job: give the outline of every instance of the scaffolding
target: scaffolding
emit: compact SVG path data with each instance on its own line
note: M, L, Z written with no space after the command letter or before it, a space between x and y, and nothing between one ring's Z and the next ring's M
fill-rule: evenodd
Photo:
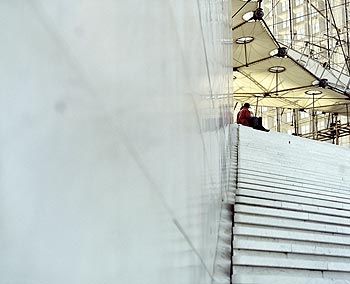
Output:
M321 74L322 76L326 70L335 77L334 87L343 82L342 90L346 93L350 94L350 58L349 19L350 17L348 5L350 0L326 0L322 1L314 0L267 0L262 3L265 11L265 19L276 39L280 44L287 47L294 52L295 59L306 68L314 62L319 62L324 69ZM319 117L313 103L312 108L309 109L309 119L303 121L298 113L306 111L302 109L286 110L292 114L292 123L283 123L282 117L284 110L275 109L275 114L274 125L276 131L292 132L292 134L315 140L324 141L339 145L342 138L350 135L350 131L348 105L346 105L346 116L342 115L347 121L343 122L337 112L325 114L323 115L328 115L327 124L323 127L319 127L318 119ZM301 128L307 125L303 132ZM313 93L313 102L315 101L315 97ZM271 112L267 116L271 116Z
M349 15L348 0L326 0L322 1L316 0L309 0L305 1L299 0L267 0L263 2L266 13L265 20L270 26L277 40L282 44L303 54L307 57L317 60L325 67L329 69L335 69L343 74L350 75L349 55L350 53L349 36Z

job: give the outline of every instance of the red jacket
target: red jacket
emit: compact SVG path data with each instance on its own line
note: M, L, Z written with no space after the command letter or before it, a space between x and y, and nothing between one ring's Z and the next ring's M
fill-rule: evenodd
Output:
M240 124L244 125L245 126L250 126L249 123L249 119L251 118L251 114L249 110L250 109L244 108L243 109L239 111L237 118L237 123Z

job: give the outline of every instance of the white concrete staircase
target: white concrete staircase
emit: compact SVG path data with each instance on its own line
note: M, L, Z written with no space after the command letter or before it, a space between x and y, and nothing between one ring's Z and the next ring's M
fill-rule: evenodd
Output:
M233 240L233 269L232 284L270 284L274 283L293 284L307 284L350 283L350 149L297 137L271 132L267 133L240 126L238 130L238 144L233 147L238 150L237 182L235 189Z

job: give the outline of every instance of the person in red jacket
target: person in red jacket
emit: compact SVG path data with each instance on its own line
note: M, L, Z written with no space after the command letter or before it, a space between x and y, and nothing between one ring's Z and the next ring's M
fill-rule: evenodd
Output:
M250 120L252 116L250 110L249 112L250 105L249 103L245 103L239 112L237 116L237 123L246 126L250 126Z

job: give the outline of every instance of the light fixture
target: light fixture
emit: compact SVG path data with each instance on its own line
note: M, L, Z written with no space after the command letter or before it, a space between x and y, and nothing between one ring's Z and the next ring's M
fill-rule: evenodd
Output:
M274 73L280 73L286 70L286 68L282 66L272 66L274 67L270 67L268 70L269 72Z
M246 13L242 16L243 20L245 20L247 22L252 22L256 21L254 19L254 12L251 11Z
M246 44L252 42L254 39L254 37L250 36L244 36L246 37L241 37L235 40L237 41L234 41L238 44Z
M270 53L270 56L275 57L273 56L277 56L278 50L279 49L272 49L274 50L270 51L269 55Z
M316 90L309 90L304 92L306 93L304 94L311 95L318 95L322 94L322 91Z

